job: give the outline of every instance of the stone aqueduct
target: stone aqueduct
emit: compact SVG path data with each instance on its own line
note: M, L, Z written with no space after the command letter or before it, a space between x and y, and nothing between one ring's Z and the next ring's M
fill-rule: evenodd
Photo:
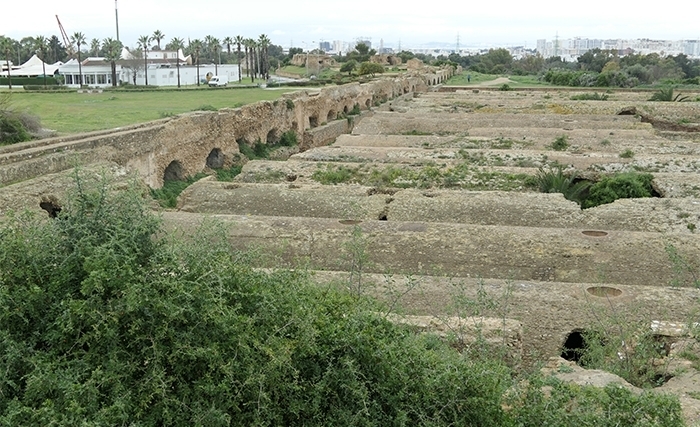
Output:
M68 137L51 138L0 149L0 183L8 184L71 168L77 164L86 164L100 160L113 161L138 173L152 189L162 186L165 178L183 178L200 172L208 166L218 167L232 163L239 155L239 143L276 143L284 132L292 130L297 133L301 150L329 143L340 134L348 132L352 126L352 120L338 120L357 106L364 111L380 103L419 91L425 91L428 86L442 83L456 72L450 67L438 70L382 79L362 84L356 83L322 89L318 92L304 91L288 94L273 102L264 101L233 109L223 109L216 112L196 112L135 126Z

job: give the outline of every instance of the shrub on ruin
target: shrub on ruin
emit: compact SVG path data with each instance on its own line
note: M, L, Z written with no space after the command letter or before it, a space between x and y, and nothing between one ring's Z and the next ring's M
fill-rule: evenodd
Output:
M295 146L298 144L298 140L296 132L293 130L288 130L281 135L279 145L288 147Z
M12 108L11 99L11 93L0 94L0 145L6 145L26 141L31 139L30 131L38 131L40 127L38 119L25 113L18 113Z
M591 186L587 197L581 207L588 208L614 202L615 200L623 198L637 198L652 197L655 192L652 184L653 176L647 173L628 172L603 177L602 179Z
M535 178L535 184L541 193L562 193L566 199L573 201L581 205L591 184L586 181L579 181L576 173L565 174L561 167L546 169L540 168Z
M677 426L680 409L675 398L636 396L615 390L602 393L591 388L559 385L546 395L537 379L520 383L513 380L511 371L500 362L463 356L435 335L420 334L388 321L377 304L363 297L354 297L333 287L313 285L303 270L262 271L253 267L255 258L231 249L222 225L206 220L183 240L163 232L160 219L151 213L139 185L118 191L103 180L94 182L77 175L77 183L56 220L24 214L6 218L0 237L0 369L0 425L49 425L220 426L239 425L278 426L361 425L369 426L406 425L542 426L619 425Z
M564 135L560 135L562 136L557 137L554 142L550 145L550 148L557 151L563 151L565 150L569 147L568 136Z

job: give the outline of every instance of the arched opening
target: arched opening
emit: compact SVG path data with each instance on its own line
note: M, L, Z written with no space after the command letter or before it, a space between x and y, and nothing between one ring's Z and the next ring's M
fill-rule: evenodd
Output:
M318 126L318 117L316 116L310 116L309 119L309 124L311 128L314 128Z
M562 348L561 357L566 360L575 362L578 364L582 357L586 349L586 344L585 333L581 330L574 330L568 334Z
M349 109L347 105L343 107L343 113L346 114L349 112Z
M329 122L334 120L337 119L337 114L334 110L330 110L327 115L327 117L326 121Z
M224 167L225 159L223 152L218 148L214 148L207 157L206 162L206 167L213 169L219 169Z
M53 196L43 198L39 205L41 209L45 210L51 218L57 218L62 208L55 199Z
M178 160L173 160L165 169L163 177L164 181L181 181L185 179L185 174L182 165Z
M277 128L273 128L267 133L266 140L267 144L272 145L279 143L281 135Z
M366 108L370 108L371 103L370 99L367 99L365 102L365 106Z

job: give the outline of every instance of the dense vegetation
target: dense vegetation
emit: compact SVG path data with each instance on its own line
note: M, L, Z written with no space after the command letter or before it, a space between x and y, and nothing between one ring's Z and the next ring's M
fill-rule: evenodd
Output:
M123 425L138 426L311 425L383 426L388 425L557 426L682 426L678 400L648 392L638 396L616 386L600 390L564 384L548 377L519 383L500 361L462 355L432 335L420 335L386 321L382 308L358 295L312 285L302 271L261 272L250 268L249 255L231 251L219 226L206 222L184 241L163 232L159 218L150 212L137 184L115 193L105 182L92 182L76 174L76 187L56 220L19 213L6 219L0 233L0 378L0 425L73 426Z
M11 93L0 93L0 146L26 141L32 139L31 132L39 131L40 125L38 118L28 114L15 111L11 103Z

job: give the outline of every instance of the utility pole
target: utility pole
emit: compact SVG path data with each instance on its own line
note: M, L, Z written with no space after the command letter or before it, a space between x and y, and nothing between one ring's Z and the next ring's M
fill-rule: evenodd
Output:
M456 42L456 51L455 53L459 54L460 41L460 37L459 33L457 33Z
M115 0L115 11L116 29L116 37L117 41L120 41L119 32L118 17L118 13L117 0Z

